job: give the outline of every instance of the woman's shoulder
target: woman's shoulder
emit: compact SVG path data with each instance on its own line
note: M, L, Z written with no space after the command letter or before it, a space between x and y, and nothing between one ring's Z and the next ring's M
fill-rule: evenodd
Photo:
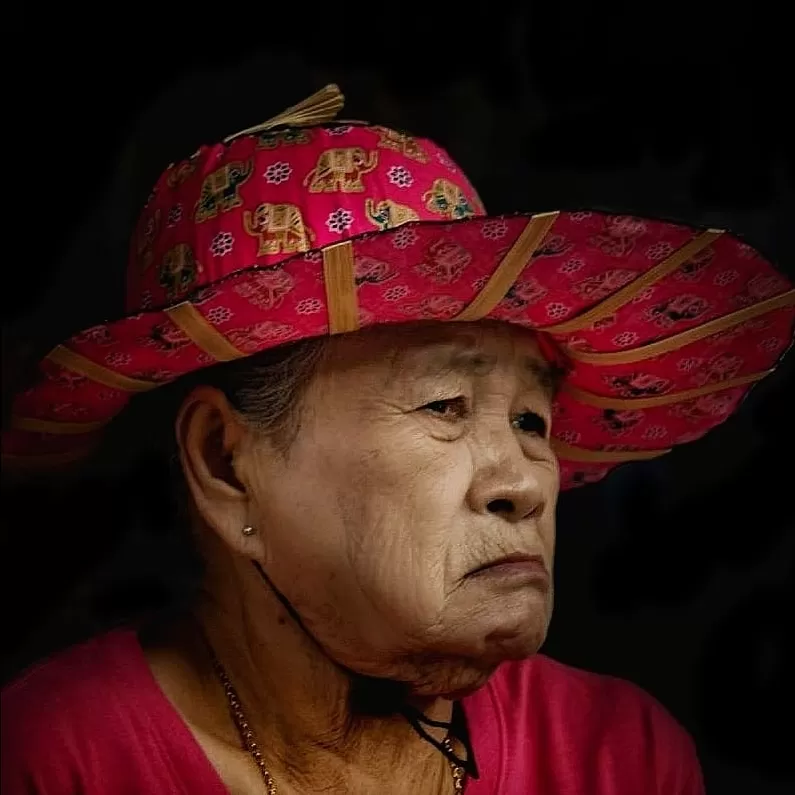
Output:
M3 792L65 793L78 791L88 793L105 791L103 781L109 784L132 769L124 760L142 746L152 731L146 727L151 708L157 709L157 690L151 677L147 678L146 664L133 629L117 629L74 645L34 664L3 688L1 698Z
M65 710L88 710L100 696L106 698L111 693L118 692L119 687L134 685L144 675L143 660L135 631L128 628L120 628L85 640L50 655L36 662L3 687L1 696L3 719L21 720L27 717L34 717L43 710L50 721Z

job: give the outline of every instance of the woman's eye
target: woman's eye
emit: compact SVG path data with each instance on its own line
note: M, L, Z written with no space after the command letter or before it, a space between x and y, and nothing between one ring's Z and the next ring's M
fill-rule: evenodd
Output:
M468 415L468 408L466 398L462 397L433 401L423 406L422 410L440 419L452 421L463 419ZM548 423L543 417L535 412L524 412L513 419L510 425L522 433L537 435L541 437L546 437L548 432Z
M542 437L546 437L548 430L548 423L542 416L534 412L525 412L516 417L512 423L515 428L521 432L535 434Z
M423 410L443 419L449 420L462 419L466 414L466 401L462 396L457 398L433 401L423 406Z

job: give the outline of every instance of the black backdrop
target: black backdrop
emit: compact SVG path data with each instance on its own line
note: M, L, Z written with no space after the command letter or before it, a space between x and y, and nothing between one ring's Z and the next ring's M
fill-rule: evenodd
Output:
M791 277L795 274L794 180L783 16L770 16L762 3L732 11L699 3L658 5L573 3L459 7L410 5L314 10L307 7L197 6L172 19L139 10L112 18L66 14L9 21L7 40L19 49L6 70L9 187L4 268L3 412L34 359L65 334L119 313L126 240L136 213L162 168L204 143L262 120L334 80L349 97L344 115L402 127L440 141L470 174L491 212L589 205L659 214L730 228L770 254ZM795 545L795 510L792 506L793 365L790 357L721 430L659 461L622 468L604 482L566 494L560 507L556 611L545 651L564 662L629 678L653 692L696 737L710 792L778 793L795 769L791 756ZM32 659L167 598L180 557L153 529L159 516L131 518L134 489L96 480L84 486L4 485L2 527L4 678Z

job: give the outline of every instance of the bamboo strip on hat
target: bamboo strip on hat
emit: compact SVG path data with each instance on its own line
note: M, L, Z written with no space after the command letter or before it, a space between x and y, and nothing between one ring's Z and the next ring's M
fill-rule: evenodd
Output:
M612 314L646 289L672 273L709 245L725 232L721 230L710 229L701 233L655 266L587 311L573 319L539 329L547 333L556 334L564 334L588 328L595 322Z
M634 461L652 460L671 452L671 448L653 450L623 451L592 450L568 444L558 439L552 438L551 444L554 451L559 458L570 461L588 463L620 463Z
M727 330L746 321L779 309L795 306L795 288L779 295L712 320L698 326L661 340L630 349L610 352L589 352L567 347L566 354L570 359L596 365L627 364L650 359L681 348L692 343Z
M487 316L505 296L530 261L534 252L538 249L559 216L559 211L534 215L530 220L480 292L465 309L452 319L463 322L479 320Z
M104 367L74 351L62 345L58 345L45 357L50 361L70 371L108 387L127 392L146 392L159 386L158 382L146 381L130 377Z
M63 453L42 453L24 454L2 453L2 463L7 464L15 472L31 471L55 468L69 464L72 464L84 459L96 449L96 443L88 445L81 446Z
M580 402L598 408L624 410L640 410L675 404L692 400L717 392L735 388L755 383L773 373L771 369L710 384L701 387L668 393L663 395L633 398L621 398L599 395L564 382L561 387L561 391L567 393Z
M110 420L105 420L86 423L39 419L30 417L12 416L10 423L12 429L30 432L57 435L77 435L89 433L104 428Z
M207 320L196 308L192 303L185 302L165 310L165 314L171 319L173 323L185 333L194 344L217 361L222 362L230 361L244 357L246 354L234 347L224 335L213 326Z
M324 279L327 301L329 324L329 334L334 335L359 330L359 316L357 290L355 279L355 266L352 243L347 241L324 249L323 256Z

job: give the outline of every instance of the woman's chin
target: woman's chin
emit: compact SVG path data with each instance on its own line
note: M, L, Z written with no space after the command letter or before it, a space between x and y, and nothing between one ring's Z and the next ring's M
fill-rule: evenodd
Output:
M525 659L537 653L545 640L549 623L549 612L546 604L535 604L529 609L518 610L497 615L481 616L479 620L466 627L466 635L451 640L451 650L465 659L472 659L477 666L494 667L505 661Z
M484 685L500 664L508 661L527 659L537 653L545 639L546 623L542 627L520 629L508 632L497 632L488 637L472 638L470 645L462 644L459 648L462 653L447 656L442 653L414 660L414 672L410 684L411 692L419 696L431 696L451 698L461 698L476 691Z
M458 667L454 670L440 670L431 674L421 682L411 686L411 694L418 698L445 698L451 700L457 700L473 694L487 683L497 666L486 668Z

